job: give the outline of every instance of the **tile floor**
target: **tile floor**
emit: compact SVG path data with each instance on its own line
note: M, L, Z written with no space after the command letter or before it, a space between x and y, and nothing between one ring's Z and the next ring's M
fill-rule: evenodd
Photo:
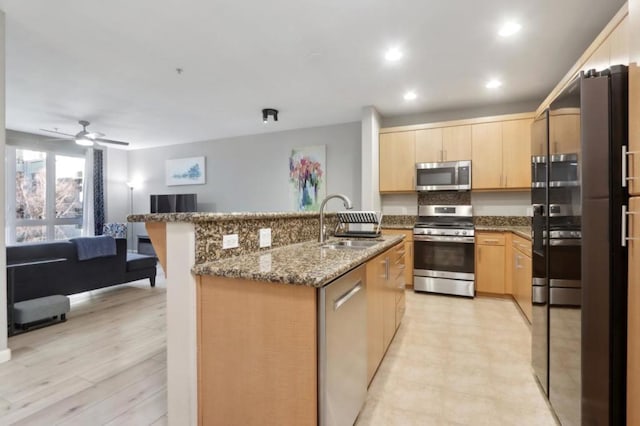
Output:
M534 378L530 365L530 332L525 319L512 301L500 299L484 298L469 299L407 292L407 311L402 323L370 386L367 402L357 422L357 426L372 425L469 425L478 426L482 425L555 426L556 422Z

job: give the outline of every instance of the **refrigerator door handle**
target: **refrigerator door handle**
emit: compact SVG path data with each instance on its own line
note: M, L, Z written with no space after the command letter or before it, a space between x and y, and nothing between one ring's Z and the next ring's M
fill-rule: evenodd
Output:
M627 151L628 147L626 146L622 146L622 186L627 188L627 182L634 180L640 180L640 177L628 176L628 168L630 168L628 165L628 160L632 157L640 153L640 151Z

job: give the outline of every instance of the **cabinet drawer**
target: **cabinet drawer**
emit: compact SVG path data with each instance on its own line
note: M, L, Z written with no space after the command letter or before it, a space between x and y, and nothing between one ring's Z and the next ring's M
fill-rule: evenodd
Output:
M476 244L485 245L496 245L505 246L505 237L504 233L498 232L476 232Z
M400 229L382 229L381 231L382 235L404 235L405 237L404 241L406 242L409 241L413 241L413 232L412 230Z
M532 257L532 246L530 241L524 238L518 236L514 234L512 237L512 247L521 251L525 256Z

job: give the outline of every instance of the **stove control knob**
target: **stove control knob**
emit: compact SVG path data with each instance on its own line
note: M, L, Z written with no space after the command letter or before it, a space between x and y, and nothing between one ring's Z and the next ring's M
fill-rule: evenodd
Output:
M461 231L460 235L467 235L467 231Z
M458 235L461 233L459 231L455 231L454 235Z
M428 230L426 232L427 235L431 235L432 233L432 231Z

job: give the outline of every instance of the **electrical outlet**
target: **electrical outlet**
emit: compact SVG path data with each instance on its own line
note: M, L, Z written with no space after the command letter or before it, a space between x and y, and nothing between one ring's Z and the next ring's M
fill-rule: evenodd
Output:
M225 249L238 248L239 244L238 234L230 234L228 235L224 235L223 237L223 241L222 248Z
M260 248L269 247L271 246L271 228L263 228L259 230L259 246Z

